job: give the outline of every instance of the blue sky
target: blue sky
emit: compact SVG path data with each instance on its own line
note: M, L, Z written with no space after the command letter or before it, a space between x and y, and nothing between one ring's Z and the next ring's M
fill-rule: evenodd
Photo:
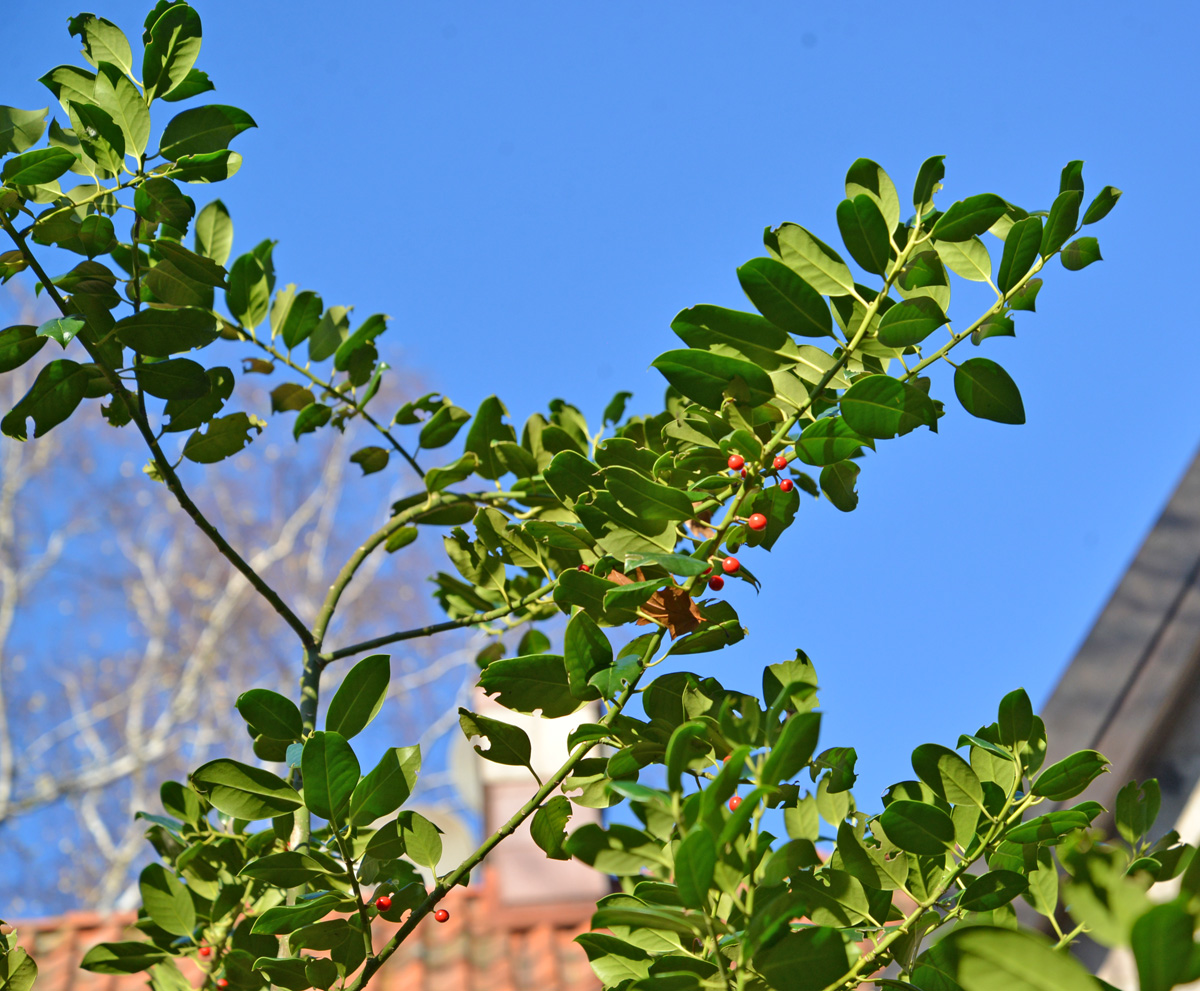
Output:
M1109 183L1126 191L1117 209L1097 229L1105 261L1077 274L1052 265L1034 315L1020 315L1016 339L990 340L980 352L1001 362L1022 387L1029 423L1015 428L974 419L958 407L944 371L933 385L950 410L936 436L923 431L882 447L863 464L860 509L849 515L807 502L786 541L746 561L765 581L761 597L742 587L729 593L752 634L740 647L696 662L729 685L756 691L761 667L804 647L822 674L827 743L858 746L861 804L872 809L887 782L911 775L906 754L927 739L946 743L992 719L999 696L1019 684L1043 702L1198 445L1194 372L1200 353L1192 298L1196 200L1189 188L1198 145L1190 108L1197 89L1195 5L1045 4L1014 17L992 8L945 4L929 19L882 3L419 4L198 3L207 34L200 62L218 84L213 100L246 108L260 124L234 143L246 160L239 177L217 189L235 218L238 251L272 236L280 280L322 292L325 300L395 317L383 357L468 408L497 391L518 423L560 395L595 418L616 389L634 391L634 410L658 409L664 384L648 362L677 343L668 326L678 309L702 302L745 307L733 270L761 252L761 229L791 219L832 241L845 168L859 155L880 161L905 195L923 158L945 153L948 175L940 203L989 190L1031 209L1048 207L1066 161L1081 157L1090 194ZM76 6L21 0L8 6L2 102L28 108L51 102L36 77L77 50L64 25ZM147 5L121 1L93 8L136 34Z

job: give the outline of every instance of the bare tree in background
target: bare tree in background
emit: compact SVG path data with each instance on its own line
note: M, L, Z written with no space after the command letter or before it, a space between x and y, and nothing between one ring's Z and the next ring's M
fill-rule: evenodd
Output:
M133 818L135 811L159 809L158 786L218 753L254 760L232 687L254 685L284 691L294 665L293 642L279 618L149 479L131 503L118 501L112 479L140 472L135 442L98 420L86 431L0 444L0 869L6 876L0 914L17 915L79 907L107 908L122 902L147 851L144 822ZM343 450L327 452L314 443L294 445L281 419L257 442L266 450L234 459L240 477L206 493L204 510L303 617L315 615L336 566L353 548L338 536L338 521L354 516L383 519L396 495L348 463L353 427L330 443ZM405 742L439 710L449 714L425 732L425 744L454 726L454 703L473 655L463 638L441 640L437 657L399 649L389 731ZM394 629L401 617L420 618L420 596L390 559L374 555L343 596L338 625L354 641ZM57 520L45 514L67 484L77 487L70 512ZM36 671L58 685L53 697L36 690L23 673ZM38 860L36 853L48 832L59 840L54 861ZM25 377L8 376L17 394L0 397L8 410L34 372ZM245 396L247 409L270 408L264 394ZM438 775L428 775L421 784L438 788Z

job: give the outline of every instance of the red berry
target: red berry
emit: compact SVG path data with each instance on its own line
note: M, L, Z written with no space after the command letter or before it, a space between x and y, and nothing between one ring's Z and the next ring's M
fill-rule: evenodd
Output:
M590 566L585 564L581 564L578 569L579 571L586 572L590 572L591 570Z
M727 764L731 758L731 755L726 755L723 759L722 763Z
M780 482L779 487L783 492L790 492L794 487L794 483L792 479L785 479Z
M216 987L223 989L228 987L230 982L225 978L219 978L216 982Z
M210 956L212 951L210 946L200 946L198 952L200 956L206 958Z
M743 468L740 472L740 476L744 479L748 477L748 475L747 470Z
M729 469L736 471L743 468L746 460L741 455L735 454L730 454L727 461Z
M386 895L380 895L375 901L375 906L379 912L386 912L391 908L392 900L390 896Z
M449 918L449 912L445 909L439 909L435 911L434 916L435 920L440 923L445 923Z
M788 461L787 457L781 454L775 456L773 460L773 469L780 470L786 468Z
M731 812L737 810L742 801L741 797L734 795L729 801L728 806Z
M749 518L747 522L750 529L757 531L765 529L768 521L765 515L761 513L754 513Z
M723 559L722 564L722 569L728 574L734 574L740 569L740 562L734 557L730 556Z
M708 587L713 591L720 591L724 585L724 579L720 576L713 575L708 582Z

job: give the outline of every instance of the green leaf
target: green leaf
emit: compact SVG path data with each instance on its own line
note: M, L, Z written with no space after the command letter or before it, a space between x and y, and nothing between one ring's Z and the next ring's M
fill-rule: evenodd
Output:
M919 170L914 186L913 203L918 215L923 215L933 204L933 196L941 187L941 181L945 176L944 155L930 157L923 162Z
M179 270L173 263L163 260L144 274L142 284L153 293L155 301L178 307L196 307L211 310L214 295L212 288L195 281ZM81 240L85 234L81 228Z
M984 233L1007 212L1008 203L996 194L984 193L956 202L950 206L934 225L931 236L934 240L951 242L964 241Z
M1176 903L1168 902L1153 907L1138 918L1132 927L1131 944L1137 967L1140 991L1167 991L1188 979L1189 964L1194 953L1193 934L1196 925L1194 917Z
M201 22L198 13L186 4L179 4L166 9L148 29L142 67L142 77L147 104L169 93L187 79L198 55L201 43Z
M473 748L479 755L492 762L505 765L532 768L531 759L532 748L528 735L519 727L491 718L475 714L464 708L459 707L459 725L469 742L474 738L489 742L486 750L480 743L473 744Z
M116 322L114 336L124 345L143 355L161 358L207 345L217 338L216 321L212 314L199 308L179 308L170 310L146 309Z
M1003 252L997 276L997 288L1003 293L1007 293L1020 284L1038 257L1043 236L1043 226L1041 218L1032 216L1016 222L1009 231L1005 239Z
M955 371L954 382L956 394L965 409L974 416L1008 424L1024 424L1025 413L1020 393L1016 385L1006 371L997 363L987 358L975 357L964 361Z
M842 416L819 418L803 430L795 446L796 456L804 463L816 466L827 466L844 460L864 446L874 448L873 440L861 437L849 428Z
M215 200L202 209L196 219L194 230L194 243L196 252L222 266L226 263L231 253L233 233L233 225L227 209L220 200Z
M823 468L820 477L820 487L823 493L837 509L843 512L852 512L857 506L859 498L855 488L856 481L861 469L858 464L851 461L843 461Z
M19 367L39 352L49 339L38 335L36 328L31 325L15 325L0 331L0 373L7 372Z
M84 320L73 317L57 317L42 324L37 328L36 335L54 339L64 348L86 325Z
M885 808L879 819L889 839L900 849L920 855L931 856L942 856L953 848L955 837L954 825L949 815L934 806L911 800L902 799L893 802Z
M682 311L672 320L671 329L690 347L708 350L714 347L731 349L750 362L765 368L775 368L785 361L778 353L789 341L785 331L768 320L756 314L703 304Z
M934 246L946 267L961 277L970 281L987 282L991 280L991 260L986 245L976 236L962 241L947 241L937 242Z
M164 413L171 418L163 430L169 432L175 432L194 429L219 412L232 393L234 378L232 371L226 367L216 367L208 370L207 374L210 384L210 389L207 395L197 400L169 400L164 408Z
M660 371L670 384L686 397L710 409L719 410L727 396L751 406L758 406L770 400L774 394L774 387L768 374L756 365L735 358L694 349L670 350L658 356L651 364Z
M229 286L225 294L226 303L232 315L247 329L252 329L267 317L270 299L270 288L266 272L261 262L253 253L245 253L237 258L230 270Z
M739 642L745 637L746 631L733 607L725 600L717 600L698 606L706 621L696 631L675 641L668 653L676 656L718 650Z
M864 270L879 275L885 274L891 255L888 227L878 206L870 195L863 193L851 199L843 200L837 208L837 221L842 238L851 256Z
M817 875L795 872L792 879L794 890L808 910L807 914L816 925L832 925L847 927L863 921L871 912L862 883L848 873L826 867Z
M238 875L264 880L271 884L284 888L291 888L317 881L325 876L326 872L321 863L300 852L293 850L269 855L252 861L241 868Z
M429 820L415 812L406 810L401 812L396 821L398 836L403 844L406 855L418 864L432 870L436 868L441 858L442 852L441 830Z
M38 142L45 129L45 121L48 109L26 111L7 106L0 105L0 156L10 154L20 154Z
M223 181L235 175L240 169L243 159L238 153L226 149L215 152L185 156L179 159L170 173L171 177L183 182L203 184Z
M874 161L864 158L859 158L849 167L845 180L845 189L847 198L852 200L861 193L870 197L878 207L889 231L894 229L900 224L900 202L894 183L885 171Z
M679 521L689 519L696 513L692 502L687 494L675 488L654 482L634 470L619 466L612 466L603 470L605 487L626 509L647 521Z
M1063 267L1071 271L1078 271L1097 261L1102 259L1097 239L1093 237L1081 237L1072 241L1062 250L1061 259Z
M919 344L935 330L947 323L947 317L936 301L928 296L916 296L889 308L880 321L877 337L880 343L890 347L899 348Z
M287 349L291 350L309 337L320 323L323 306L322 296L312 291L305 291L292 296L293 285L286 290L281 290L276 296L276 302L271 313L272 332L281 336Z
M252 934L277 935L286 934L324 919L329 913L336 910L342 900L338 894L322 894L316 897L303 900L294 905L278 905L268 909L256 918L250 930Z
M1048 257L1060 249L1069 237L1074 233L1078 226L1078 216L1083 194L1081 190L1069 189L1058 195L1052 205L1044 228L1040 251L1042 257Z
M770 786L793 779L811 759L818 741L821 718L818 712L798 712L788 717L763 766L762 781Z
M23 153L7 160L0 171L0 178L6 185L19 186L33 186L51 182L65 173L76 161L76 157L70 152L62 148L52 147Z
M540 712L544 718L556 718L574 713L583 702L572 694L563 656L550 654L536 654L493 661L483 672L478 685L489 695L494 695L500 704L512 710L527 713Z
M192 68L180 83L174 87L169 94L163 95L162 99L166 102L179 102L216 89L206 72Z
M549 859L560 860L569 860L570 856L564 848L566 837L565 826L572 816L572 807L570 801L562 795L555 795L547 800L535 813L531 822L530 832L535 842L546 854Z
M96 68L104 61L119 68L125 73L132 73L132 53L129 42L123 32L112 22L89 13L83 13L68 19L68 30L71 35L79 37L84 46L83 53L88 62Z
M827 295L845 295L854 293L854 279L842 258L831 248L802 227L791 223L784 223L774 231L774 238L781 261L795 272L817 292Z
M334 368L339 371L346 371L351 369L356 353L370 345L373 345L373 341L386 330L388 316L376 313L370 316L351 334L339 345L334 354Z
M421 751L419 746L388 749L378 764L356 786L350 800L350 824L357 826L367 825L401 807L407 800L416 787L421 765Z
M701 909L707 907L709 889L713 883L717 852L713 836L698 823L682 841L676 850L674 859L675 879L680 900L687 907Z
M755 953L753 965L769 986L779 991L820 991L852 970L845 939L838 929L820 926L811 926L785 933L782 938Z
M330 421L332 414L331 408L321 403L313 403L300 410L296 420L293 425L293 436L297 441L302 434L313 432ZM393 549L391 545L392 541L389 538L389 549Z
M1011 827L1005 835L1005 839L1013 843L1040 843L1051 842L1075 830L1088 827L1090 819L1086 813L1072 810L1059 810L1042 815L1023 823Z
M588 612L580 611L571 618L567 625L564 637L564 664L567 672L570 689L574 696L582 700L591 700L599 697L599 692L588 683L593 676L612 667L614 659L611 644Z
M568 450L557 453L543 471L543 476L548 486L561 501L570 505L599 486L602 482L598 467L578 452Z
M257 126L252 117L244 111L236 107L221 105L206 105L183 111L168 122L160 140L160 153L168 160L173 161L183 156L210 153L225 149L234 137L246 130Z
M1017 931L987 926L972 926L951 931L917 960L923 961L932 956L936 961L936 970L954 982L964 991L1096 991L1096 982L1084 967L1068 952L1056 952L1044 937L1025 931ZM928 967L918 966L913 978L923 987L947 987L927 982Z
M139 216L153 223L162 223L182 231L186 229L195 213L194 201L183 193L171 179L160 177L154 177L144 181L136 190L134 201L135 209Z
M89 103L93 97L96 75L91 72L73 65L60 65L51 70L38 80L50 90L66 112L70 101Z
M627 573L640 568L657 566L662 568L670 574L689 577L695 577L707 571L709 567L708 563L702 559L683 554L661 553L628 553L624 560L624 569Z
M103 170L115 174L122 169L125 151L125 137L118 124L107 112L90 102L86 104L71 102L68 106L68 113L74 131L84 152Z
M1024 689L1016 689L1003 697L999 705L998 716L999 742L1009 747L1013 747L1029 739L1033 731L1033 712L1031 702Z
M347 674L330 703L325 722L326 730L334 732L346 739L351 739L365 728L377 715L386 697L390 680L390 655L376 654L359 661Z
M48 364L41 369L29 390L0 422L0 431L6 436L22 441L27 439L27 419L32 416L35 426L34 437L40 437L70 416L84 397L91 376L86 368L66 359L59 359Z
M493 450L493 442L515 442L516 437L514 429L502 421L507 411L500 399L493 394L484 400L477 411L464 444L464 451L475 453L479 459L479 466L476 470L481 477L494 480L500 478L507 470Z
M652 958L644 949L607 934L592 932L575 936L575 942L582 946L595 973L606 988L612 988L624 982L636 981L648 977Z
M769 321L791 334L809 337L833 336L833 322L829 308L822 296L790 268L774 258L762 257L750 260L737 270L739 281L745 293L753 304Z
M193 433L184 446L183 456L194 462L204 464L216 463L242 450L250 440L250 431L254 430L260 433L265 425L262 421L243 412L239 412L209 420L206 431L202 428Z
M196 914L190 893L175 876L160 864L154 863L147 866L140 874L139 885L143 906L153 922L167 932L177 936L190 936L196 924Z
M264 689L252 689L239 696L235 703L239 712L256 735L262 735L276 740L299 741L304 733L302 716L294 702L278 693Z
M212 384L204 367L189 359L177 358L146 364L141 364L135 367L136 378L144 391L153 396L165 399L198 399L208 395Z
M918 388L886 375L871 375L857 380L843 395L841 401L842 415L851 429L864 436L883 439L905 434L923 424L936 432L938 412L927 394Z
M168 954L151 943L135 941L102 942L89 949L80 963L80 968L94 973L109 974L131 974L143 971L155 964L168 958Z
M1006 870L994 870L972 880L963 891L959 901L959 908L969 911L980 912L993 910L1009 903L1028 888L1029 882L1022 874Z
M1118 793L1115 805L1115 823L1120 834L1132 847L1137 845L1153 826L1161 805L1161 792L1157 779L1149 779L1140 785L1135 781L1129 781Z
M351 455L349 460L359 466L364 476L384 470L389 463L390 455L386 449L376 446L368 446L358 450Z
M929 786L937 796L955 805L972 804L980 808L984 807L983 787L971 766L956 752L940 745L931 743L918 746L912 754L912 766L919 779Z
M1084 215L1082 223L1086 225L1095 223L1107 216L1122 195L1122 191L1112 186L1105 186L1088 207Z
M261 768L253 767L228 759L217 759L203 765L189 776L194 788L206 797L212 805L225 814L248 820L271 818L294 811L303 804L299 795L285 782L272 773Z
M351 796L360 778L360 767L356 756L346 739L338 733L330 731L317 731L304 742L301 766L304 789L304 803L310 811L336 825L344 823Z
M437 449L451 442L462 427L472 416L468 411L452 405L440 407L424 425L419 435L419 443L422 449Z
M1083 750L1075 753L1049 767L1040 774L1031 787L1031 793L1055 801L1059 801L1079 795L1100 774L1104 772L1109 762L1104 756L1093 750Z

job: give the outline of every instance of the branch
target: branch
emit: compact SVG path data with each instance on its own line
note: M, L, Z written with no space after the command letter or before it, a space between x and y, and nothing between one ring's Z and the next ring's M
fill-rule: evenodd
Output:
M162 451L157 439L139 405L125 387L114 369L108 366L92 344L80 336L80 340L94 363L101 369L113 390L124 402L151 452L156 465L168 488L194 523L286 622L297 635L306 648L313 644L312 633L281 598L234 549L189 497L175 471ZM71 315L66 302L30 249L24 237L15 230L5 214L0 211L0 224L14 242L64 316Z

